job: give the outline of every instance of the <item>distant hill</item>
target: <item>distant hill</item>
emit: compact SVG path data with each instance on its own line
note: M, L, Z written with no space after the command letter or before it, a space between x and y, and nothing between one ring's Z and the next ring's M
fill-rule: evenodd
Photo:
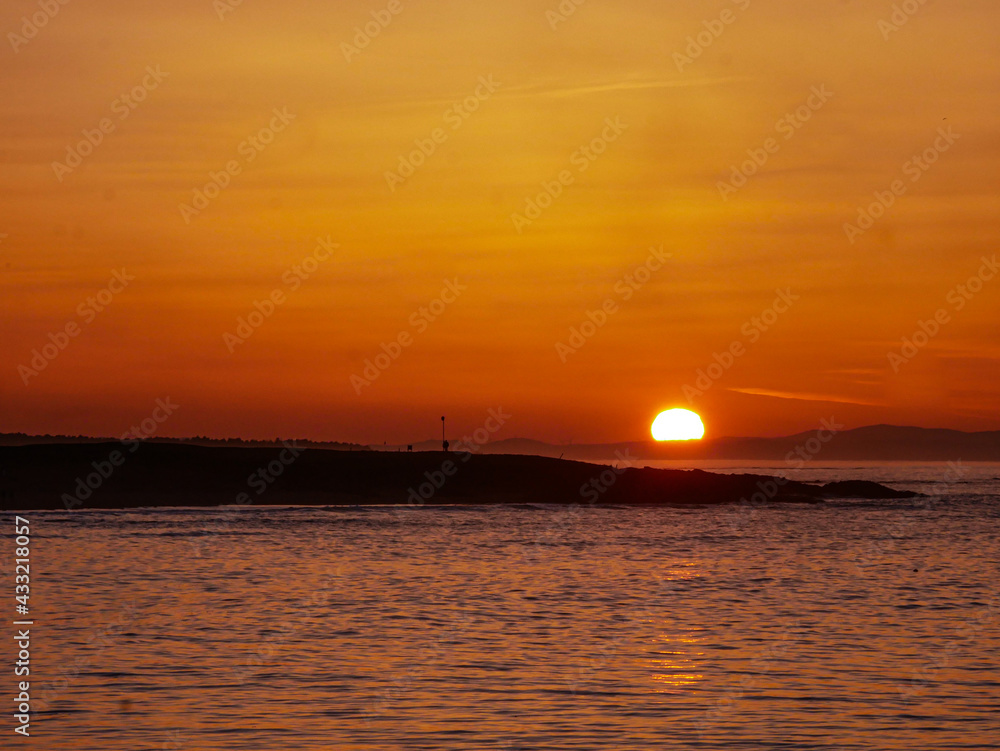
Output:
M599 460L615 461L618 453L635 459L652 460L723 459L783 460L816 436L815 430L789 436L773 438L725 437L700 441L659 443L651 441L598 444L578 444L562 445L521 438L512 438L491 442L481 447L480 453L497 454L522 454L590 461ZM812 458L821 460L890 461L1000 461L1000 431L977 432L884 425L875 425L837 432ZM434 450L440 447L440 441L425 441L413 446L414 451ZM392 446L387 449L395 451L401 447Z
M219 439L198 436L189 438L154 437L148 440L152 443L179 444L212 447L272 448L282 446L286 440L304 448L317 448L348 451L369 450L368 446L361 444L315 441L304 439L245 439L235 438ZM21 433L0 433L0 446L18 446L48 444L76 444L109 443L117 439L110 437L71 436L61 435L33 435Z

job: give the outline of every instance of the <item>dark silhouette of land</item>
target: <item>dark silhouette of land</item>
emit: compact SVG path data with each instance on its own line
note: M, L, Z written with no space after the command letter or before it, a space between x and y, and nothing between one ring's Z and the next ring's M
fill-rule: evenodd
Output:
M722 475L705 472L605 466L536 456L431 452L335 451L283 445L249 448L196 446L185 443L130 442L0 446L0 506L5 510L148 507L153 506L207 506L233 504L290 505L346 505L525 504L687 505L749 502L815 502L834 497L901 498L915 495L867 482L835 483L821 486L754 475Z

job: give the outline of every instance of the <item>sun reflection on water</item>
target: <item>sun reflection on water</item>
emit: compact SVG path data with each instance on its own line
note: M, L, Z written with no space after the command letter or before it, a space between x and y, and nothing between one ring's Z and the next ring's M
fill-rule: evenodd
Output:
M674 638L664 633L658 640L665 646L657 653L661 656L651 661L654 669L650 677L654 684L654 693L680 693L704 679L704 675L698 671L698 658L702 657L703 653L692 651L697 648L689 645L697 645L701 639L689 637Z
M698 670L700 660L704 653L697 649L702 640L696 633L702 629L687 629L678 633L665 623L657 625L656 647L653 652L655 656L651 661L653 671L650 675L655 693L674 694L683 693L704 679L704 675ZM657 576L661 581L674 585L700 578L704 575L695 562L689 561L674 565L661 571Z

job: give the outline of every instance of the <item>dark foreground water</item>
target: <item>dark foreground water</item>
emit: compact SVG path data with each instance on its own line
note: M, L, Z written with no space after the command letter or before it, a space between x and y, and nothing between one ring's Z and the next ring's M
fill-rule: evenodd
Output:
M1000 747L1000 601L998 597L1000 466L972 464L956 477L945 465L839 466L812 467L795 479L875 478L931 494L919 501L844 501L820 505L675 509L499 507L392 509L241 508L202 510L32 512L32 739L13 735L10 704L5 710L2 748L89 750L124 749L372 749L979 749ZM2 515L6 544L11 546L12 514ZM2 695L10 694L14 679L6 667ZM6 638L5 665L14 661Z

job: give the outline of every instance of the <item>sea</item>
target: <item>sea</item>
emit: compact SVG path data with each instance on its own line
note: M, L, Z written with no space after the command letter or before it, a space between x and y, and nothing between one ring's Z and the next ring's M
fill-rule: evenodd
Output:
M199 749L352 751L714 749L947 750L1000 748L1000 536L1000 464L812 462L791 473L787 464L716 462L648 464L789 476L800 481L873 480L923 495L893 501L846 499L814 504L753 503L681 508L518 506L333 507L259 506L20 513L30 523L30 738L16 734L13 626L5 627L2 747L67 751ZM7 553L14 547L14 513L0 515Z

